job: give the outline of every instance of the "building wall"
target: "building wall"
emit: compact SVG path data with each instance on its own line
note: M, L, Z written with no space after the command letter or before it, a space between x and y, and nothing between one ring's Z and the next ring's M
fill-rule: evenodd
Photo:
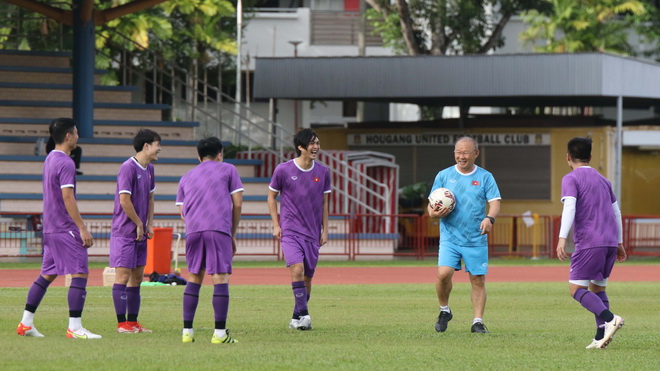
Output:
M622 171L622 177L623 181L621 206L623 214L656 215L660 215L660 197L658 197L660 186L660 150L647 151L634 148L624 148L623 154Z
M561 194L561 181L563 176L570 172L566 159L567 143L571 138L579 136L591 137L593 142L591 166L614 183L615 127L587 127L563 128L493 128L465 131L472 134L487 133L523 133L548 134L550 138L550 183L548 199L524 200L508 199L503 193L502 214L520 214L527 211L544 215L559 215L562 209ZM398 145L380 146L360 146L348 145L350 135L372 133L377 132L383 134L410 133L426 133L461 134L457 131L433 131L411 127L410 129L377 129L365 130L337 128L316 129L323 144L323 149L373 150L397 155L397 163L400 167L400 187L422 181L432 182L437 171L454 164L453 145L421 146L402 146ZM626 147L623 154L622 169L622 196L620 202L623 214L660 215L660 198L654 196L660 188L660 157L658 151L641 151L633 147ZM495 167L515 170L526 160L524 147L509 147L512 157L505 160L506 164L498 163ZM477 164L489 170L489 148L487 144L481 143L482 150ZM497 181L498 174L494 171L494 175ZM503 156L498 156L500 162Z

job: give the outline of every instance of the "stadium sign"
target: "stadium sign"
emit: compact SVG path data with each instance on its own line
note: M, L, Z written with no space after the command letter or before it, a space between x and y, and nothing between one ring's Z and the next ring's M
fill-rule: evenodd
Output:
M460 134L438 133L380 133L376 134L348 134L348 146L427 146L442 145L453 146L460 137L467 135L475 138L480 145L497 146L527 146L550 145L550 134L528 133L482 133Z

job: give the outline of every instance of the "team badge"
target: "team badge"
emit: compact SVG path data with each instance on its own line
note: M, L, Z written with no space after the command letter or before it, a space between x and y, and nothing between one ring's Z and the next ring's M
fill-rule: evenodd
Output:
M314 178L314 182L319 182L320 180L320 178L316 177Z
M479 186L479 181L472 181L472 185L475 186Z

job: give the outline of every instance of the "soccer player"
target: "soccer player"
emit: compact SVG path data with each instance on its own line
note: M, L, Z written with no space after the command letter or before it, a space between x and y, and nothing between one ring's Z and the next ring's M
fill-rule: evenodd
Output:
M236 235L241 215L243 186L239 174L234 166L223 162L223 146L218 138L210 137L199 141L197 147L200 164L184 175L180 181L177 194L176 202L186 226L186 260L188 265L189 277L183 296L183 343L192 343L194 339L193 322L199 299L199 294L205 273L211 275L214 289L212 302L215 320L215 330L211 340L212 344L235 343L239 342L226 331L226 323L229 304L229 277L232 272L232 258L236 251Z
M110 242L110 266L115 268L115 281L112 291L113 300L118 322L118 332L125 333L153 332L139 324L138 319L141 298L140 293L140 285L143 279L144 267L146 263L147 246L146 239L152 238L153 232L154 196L155 186L153 161L157 161L161 147L159 134L149 129L141 129L133 139L133 145L137 153L122 164L118 173Z
M474 316L471 328L472 333L488 333L483 323L483 317L486 301L485 277L488 271L488 244L487 235L492 229L496 218L500 210L500 193L495 180L491 173L476 165L475 161L479 155L478 143L471 137L465 136L456 141L454 153L456 164L439 172L435 178L431 192L438 188L447 188L455 195L456 205L454 210L434 208L429 203L428 210L430 216L441 218L436 290L440 306L440 313L434 329L439 332L444 332L453 315L449 307L449 297L452 290L452 279L454 272L461 269L461 258L469 275L472 290L471 294ZM486 213L485 204L488 204L488 213Z
M570 268L569 283L570 295L586 309L594 314L597 327L595 337L586 349L605 348L611 341L613 336L624 323L624 319L610 312L609 298L606 293L606 285L615 261L622 262L626 260L627 256L623 245L622 220L619 206L609 181L589 165L591 158L592 142L590 138L575 137L568 142L567 162L572 171L563 177L561 198L563 209L557 251L558 258L562 261L568 257L565 247L570 228L574 225L574 251L570 260Z
M315 161L320 150L320 142L315 132L310 129L303 129L294 136L294 145L297 157L277 166L273 173L269 187L268 205L273 225L273 236L281 241L281 245L287 265L290 269L295 306L289 327L293 329L306 330L312 329L312 322L308 310L308 303L311 292L313 276L317 265L320 247L328 241L328 202L331 189L329 170ZM278 215L276 196L281 195L281 215Z
M98 339L102 336L90 332L82 326L81 317L85 302L88 271L88 248L93 245L93 238L82 220L76 201L76 168L70 156L71 151L77 147L78 133L75 120L67 118L59 118L50 122L49 131L55 143L55 147L45 159L43 174L43 256L41 274L32 285L28 293L23 317L17 328L17 333L22 336L45 337L36 328L33 322L34 314L46 292L48 287L58 275L71 274L72 278L68 292L69 322L66 337L74 339Z

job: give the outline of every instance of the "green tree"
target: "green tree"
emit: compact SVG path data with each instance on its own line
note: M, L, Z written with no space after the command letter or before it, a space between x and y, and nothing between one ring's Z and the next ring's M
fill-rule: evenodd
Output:
M640 41L643 43L637 53L639 55L646 57L655 58L655 60L660 60L660 4L656 6L657 2L650 4L651 0L647 0L647 4L646 6L647 12L641 16L641 20L637 25L637 30L640 37Z
M622 54L636 54L628 39L629 33L639 27L648 11L648 4L638 0L545 0L551 7L551 11L544 14L534 10L526 11L523 15L524 22L529 23L529 28L520 35L520 39L527 44L533 44L533 51L551 53L584 52L610 52Z
M130 50L138 50L142 48L153 48L167 60L174 60L180 65L187 65L194 59L206 61L212 58L208 55L218 52L236 54L235 33L235 26L231 27L222 19L235 19L235 7L229 0L171 0L139 13L130 14L114 20L97 33L97 48L111 47L111 43ZM113 6L129 2L131 0L115 0ZM129 37L131 42L127 42L123 37L113 31Z
M107 25L97 28L96 47L101 52L97 54L97 68L107 68L121 48L131 51L150 48L155 49L168 60L176 60L181 66L196 58L209 59L207 53L221 52L231 54L236 54L235 35L235 8L231 0L170 0L156 6L112 20ZM11 40L15 41L7 44L20 49L29 50L36 46L43 50L71 50L71 27L62 26L40 14L30 12L14 6L2 4L8 16L0 27L0 41ZM129 3L133 0L95 0L95 8L101 10ZM58 33L60 39L66 41L43 43L44 36ZM52 3L52 6L70 10L71 2Z
M524 10L536 9L542 12L548 8L548 3L531 0L398 0L394 2L388 0L365 0L372 7L367 12L367 19L383 39L386 45L395 49L398 53L410 55L482 54L501 47L505 41L502 35L502 31L512 16Z

